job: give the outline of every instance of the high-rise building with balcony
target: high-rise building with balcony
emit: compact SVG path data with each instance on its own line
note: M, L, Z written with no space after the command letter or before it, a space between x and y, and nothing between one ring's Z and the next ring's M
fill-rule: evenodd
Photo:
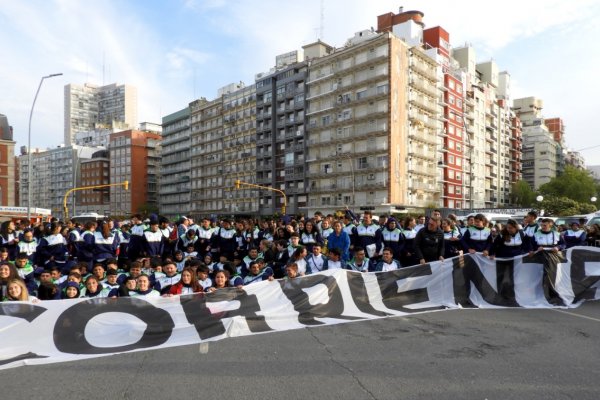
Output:
M15 141L13 141L13 132L12 128L9 124L6 116L0 113L0 206L16 206L16 187L15 183L16 179L16 161L14 154Z
M81 178L80 183L81 187L105 185L110 183L109 151L104 148L93 153L90 159L80 160L80 174ZM76 198L76 207L70 211L70 215L75 215L85 212L95 212L101 215L106 215L110 214L110 208L109 187L102 187L88 190L78 191L74 194Z
M162 151L160 175L159 200L159 206L161 214L172 219L182 215L189 215L191 210L191 166L190 162L191 146L191 111L190 106L164 117L162 121Z
M305 155L306 151L304 101L307 70L307 62L298 62L298 52L291 52L287 54L287 63L278 63L277 67L267 73L261 73L256 76L257 109L256 118L256 181L259 185L272 187L284 191L287 197L287 212L293 214L303 212L307 204L305 165ZM260 215L271 215L281 211L282 197L279 193L270 193L262 192L260 206ZM304 46L310 50L311 46Z
M71 146L62 146L52 149L32 152L31 157L32 161L31 202L31 207L51 209L53 217L64 218L63 207L63 200L66 193L71 189L81 186L81 169L79 168L81 160L90 159L97 148L73 145ZM28 155L24 152L19 158L20 172L20 190L21 206L28 206L27 202L29 198L29 186ZM76 209L75 196L71 195L67 199L67 205L70 210Z
M72 84L65 85L64 90L64 142L67 146L75 142L75 133L80 132L88 132L98 128L112 128L116 123L125 129L133 129L137 124L137 89L129 85L112 84L99 86L87 83L82 85Z
M161 135L155 132L132 130L128 130L111 134L109 145L110 167L110 183L116 186L110 187L110 215L127 216L133 213L149 213L158 211L158 203L159 169L161 154ZM129 180L129 191L119 184Z
M513 108L522 123L522 134L523 138L522 153L522 177L533 189L537 189L543 184L547 183L553 178L557 176L557 161L560 157L561 147L545 124L543 116L541 111L543 107L543 100L533 97L514 99Z

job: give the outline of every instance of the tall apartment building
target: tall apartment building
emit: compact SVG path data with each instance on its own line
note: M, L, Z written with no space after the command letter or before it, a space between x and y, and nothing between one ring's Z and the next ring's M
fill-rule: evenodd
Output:
M31 201L31 207L50 209L54 217L64 218L63 207L63 198L68 190L81 186L81 173L80 164L81 160L90 159L97 148L74 145L70 146L60 146L56 148L44 151L32 152ZM24 152L19 158L20 172L20 206L26 207L29 196L29 187L28 155ZM70 211L76 208L75 195L70 195L66 202Z
M408 46L392 34L365 31L359 33L343 48L311 61L307 83L306 112L308 123L308 214L318 210L329 212L344 206L380 209L391 202L401 204L407 202L406 187L427 184L412 177L407 177L407 129L406 125L408 96L405 89L408 82ZM424 146L436 143L434 136L430 142L425 141ZM430 157L432 163L435 158L435 150ZM426 147L420 152L427 157ZM394 158L390 163L390 153Z
M222 96L223 106L223 159L221 169L224 176L222 192L223 196L223 213L232 214L257 214L259 210L259 198L263 196L257 190L242 185L240 189L235 189L235 179L246 183L255 184L257 175L256 168L256 85L224 88Z
M110 178L109 173L110 169L109 162L109 152L104 148L93 153L90 159L80 160L81 179L80 182L81 187L105 185L110 184ZM75 192L76 200L76 208L70 211L70 215L75 215L85 212L95 212L102 215L110 215L110 200L109 195L110 191L109 187L86 190Z
M191 165L190 161L191 147L191 111L190 106L162 118L162 153L160 174L159 205L161 214L172 219L182 215L189 215L191 210Z
M191 174L192 178L191 187L191 214L195 216L220 214L224 206L223 197L224 174L222 169L223 153L223 120L222 116L223 108L222 100L220 97L211 101L204 99L197 100L189 104L191 111Z
M560 145L544 123L544 119L541 111L543 107L543 100L533 97L514 99L513 109L519 117L522 123L523 146L522 147L522 161L523 165L522 172L523 179L534 189L538 189L542 184L547 183L553 178L557 176L557 167L560 163L561 155L562 150Z
M122 123L130 129L137 125L137 90L134 86L113 84L100 86L87 83L82 85L72 84L65 85L64 92L64 144L69 145L74 143L75 133L80 132L88 132L100 127L111 128L115 122Z
M273 71L256 75L257 110L256 115L256 181L259 185L272 187L284 191L287 197L287 213L296 214L302 212L307 205L305 162L306 146L305 111L305 84L307 73L307 62L299 62L298 52L290 52L286 63L276 62L277 66ZM281 194L262 192L259 211L260 215L272 215L281 211Z
M6 116L0 113L0 206L16 206L16 187L15 183L16 177L15 173L16 169L16 161L14 154L15 141L13 141L13 132L12 128L9 124Z
M110 186L110 215L126 216L135 213L157 212L158 206L159 167L161 156L161 135L155 132L132 130L128 130L111 134L109 143L110 179L110 184L119 184L129 180L129 190L125 190L123 186Z

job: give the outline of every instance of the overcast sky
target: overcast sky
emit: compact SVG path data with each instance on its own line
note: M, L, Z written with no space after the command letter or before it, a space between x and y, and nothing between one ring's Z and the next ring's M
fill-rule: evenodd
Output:
M5 114L14 129L17 148L27 144L28 117L35 92L42 76L62 71L64 76L45 80L33 115L32 132L32 147L55 147L63 141L63 86L69 83L124 83L136 85L139 97L139 120L160 123L163 116L181 109L198 97L214 98L218 88L239 80L252 85L256 73L266 71L273 66L275 55L297 49L319 37L322 13L323 41L340 48L354 32L376 26L378 14L398 11L399 6L424 12L426 27L441 26L450 32L451 46L474 45L479 63L493 58L502 70L508 71L512 78L514 97L536 96L544 100L544 117L562 117L566 126L566 145L575 150L597 146L593 149L582 151L588 165L600 164L600 134L598 127L600 84L597 72L600 61L600 2L591 0L564 1L540 0L489 2L479 0L431 1L324 0L322 9L320 1L252 0L0 0L0 113Z

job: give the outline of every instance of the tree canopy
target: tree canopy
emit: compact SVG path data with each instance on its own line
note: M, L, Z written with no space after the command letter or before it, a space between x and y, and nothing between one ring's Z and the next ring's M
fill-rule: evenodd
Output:
M597 196L600 191L594 179L591 175L589 171L575 168L571 166L566 166L564 171L561 175L554 178L549 182L540 186L538 191L544 196L560 198L561 197L572 199L576 202L590 204L592 197Z

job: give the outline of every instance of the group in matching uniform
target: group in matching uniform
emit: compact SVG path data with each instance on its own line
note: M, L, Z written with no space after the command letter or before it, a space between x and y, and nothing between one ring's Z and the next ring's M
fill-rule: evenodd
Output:
M479 254L492 258L506 258L538 252L558 253L566 248L587 244L586 232L576 223L562 233L552 226L552 219L543 219L537 224L537 213L529 212L522 225L511 219L503 226L491 226L482 213L470 218L464 226L451 215L442 220L440 211L435 210L430 217L408 217L401 221L383 216L376 221L370 211L365 211L360 219L349 209L336 216L317 213L309 220L285 217L278 221L222 220L203 218L199 225L184 216L173 224L166 218L155 216L146 221L139 215L133 215L129 223L119 223L112 221L88 222L83 225L57 221L34 227L9 221L0 225L0 299L5 300L42 300L83 297L155 297L214 291L224 287L239 287L265 280L288 279L332 269L344 269L361 272L390 271L413 265L427 263L468 254ZM509 267L498 269L498 289L509 297L512 289L502 286L507 276L514 273Z

